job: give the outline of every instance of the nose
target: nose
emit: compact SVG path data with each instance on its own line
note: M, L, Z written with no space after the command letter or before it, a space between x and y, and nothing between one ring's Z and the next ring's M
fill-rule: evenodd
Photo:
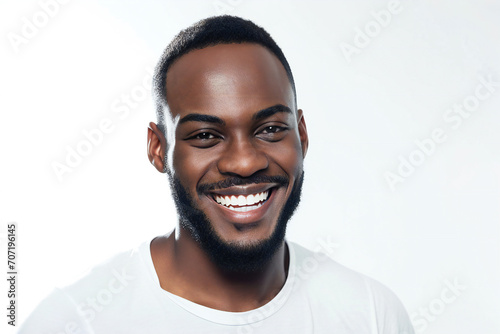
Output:
M269 162L265 153L261 150L248 138L234 138L229 144L226 150L218 161L217 166L220 173L226 175L245 177L249 177L259 171L264 170L269 167Z

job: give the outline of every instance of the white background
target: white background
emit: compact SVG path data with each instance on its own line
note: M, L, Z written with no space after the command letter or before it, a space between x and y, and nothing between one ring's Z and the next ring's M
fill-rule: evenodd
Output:
M456 104L472 101L481 77L500 82L500 6L498 1L403 1L384 27L377 23L373 13L388 9L390 1L268 1L232 0L210 1L70 1L57 7L45 23L41 3L33 0L1 3L1 105L0 139L2 163L0 177L0 215L3 259L7 223L18 223L18 321L22 321L55 286L66 283L113 254L168 231L174 226L175 216L166 177L153 170L146 157L146 128L156 118L150 96L141 96L143 80L150 80L148 69L153 67L162 51L178 31L205 17L225 13L249 18L269 31L286 54L296 79L299 107L304 110L310 138L303 198L300 209L289 226L288 238L312 249L329 239L339 245L331 257L347 266L377 279L396 291L415 322L417 333L498 333L500 329L500 267L500 114L500 85L456 128L442 117ZM53 169L54 161L65 165L68 152L86 140L83 132L98 128L102 119L109 119L114 126L79 164L59 179ZM424 157L415 142L428 139L434 129L441 128L446 136L414 171L391 189L384 173L396 173L401 159ZM462 285L453 302L443 302L441 295L449 283ZM116 110L133 91L136 98L126 114ZM357 52L347 58L340 47L357 46ZM1 310L7 303L5 282L2 278ZM27 21L37 25L27 36ZM360 31L373 35L361 42ZM14 35L25 39L19 44L12 42ZM2 329L7 320L2 310ZM7 270L2 259L2 273Z

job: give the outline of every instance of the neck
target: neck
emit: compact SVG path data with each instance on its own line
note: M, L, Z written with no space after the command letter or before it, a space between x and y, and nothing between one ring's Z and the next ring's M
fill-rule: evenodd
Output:
M190 233L182 229L177 229L175 233L154 239L151 245L151 252L155 269L159 278L161 287L165 290L196 303L212 308L225 311L240 312L251 310L264 305L276 296L285 283L288 271L288 253L284 241L271 259L260 270L248 273L232 273L221 270L210 258L195 240L191 237Z

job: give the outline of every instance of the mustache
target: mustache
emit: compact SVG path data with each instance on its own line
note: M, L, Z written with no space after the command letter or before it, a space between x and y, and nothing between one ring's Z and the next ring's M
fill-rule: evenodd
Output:
M235 177L237 176L229 177L216 183L204 184L200 184L197 188L198 193L201 194L205 193L209 191L217 190L227 188L234 186L238 186L242 185L264 183L275 183L279 186L287 186L289 183L289 177L279 175L275 176L255 175L257 176L246 177L248 178Z

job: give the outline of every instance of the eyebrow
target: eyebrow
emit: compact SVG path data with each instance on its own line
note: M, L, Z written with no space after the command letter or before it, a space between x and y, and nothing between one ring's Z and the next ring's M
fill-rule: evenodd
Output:
M252 119L257 120L263 119L271 116L277 113L282 112L288 113L292 113L292 112L290 108L286 106L281 104L277 104L277 105L272 106L259 111L252 117Z
M215 123L216 124L225 125L225 122L220 118L215 116L203 114L189 114L180 119L179 124L183 124L183 123L192 121L199 122Z
M193 121L196 122L203 122L224 125L226 124L224 120L216 116L204 114L198 114L192 113L194 114L189 114L185 116L179 120L179 125L184 123ZM292 113L291 109L283 104L278 104L273 106L263 109L255 113L252 118L254 120L258 120L266 118L271 116L279 112Z

